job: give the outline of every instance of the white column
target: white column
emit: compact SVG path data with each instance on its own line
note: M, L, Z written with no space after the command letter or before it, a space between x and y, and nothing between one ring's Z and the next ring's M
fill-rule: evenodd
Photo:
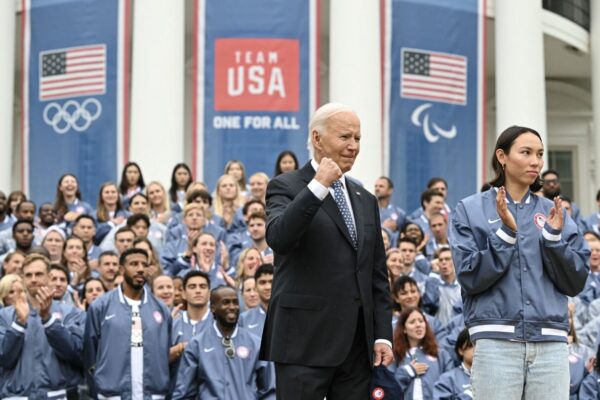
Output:
M594 155L593 188L592 193L600 187L600 4L596 2L590 2L591 11L590 44L591 70L591 84L592 94L593 116L593 121L591 133L593 138L592 142L594 146Z
M547 144L544 51L542 24L542 2L538 0L502 0L496 2L495 36L496 60L497 134L501 133L507 126L518 125L529 127L539 132L546 148Z
M184 129L184 77L185 1L153 0L135 1L133 28L132 60L131 123L131 135L129 160L140 163L145 181L158 180L169 186L171 170L176 163L183 161Z
M13 188L11 181L13 139L14 92L15 62L15 38L16 4L16 0L5 0L0 2L0 54L2 54L2 60L0 64L0 103L0 151L0 190L4 191L7 195Z
M380 14L379 1L351 0L331 0L330 19L330 101L344 103L357 111L361 121L361 148L360 153L350 175L363 182L366 189L372 191L376 180L383 172L381 101L380 30Z

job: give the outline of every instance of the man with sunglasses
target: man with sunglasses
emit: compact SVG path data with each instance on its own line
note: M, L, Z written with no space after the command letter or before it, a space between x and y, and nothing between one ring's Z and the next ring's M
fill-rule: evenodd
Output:
M544 172L541 175L543 183L542 192L544 196L548 199L553 200L557 196L561 196L561 191L560 176L557 170L548 169ZM583 223L580 216L580 211L578 207L575 203L571 202L572 213L571 214L572 219L575 221L580 228L584 227Z
M190 340L182 357L177 377L175 390L171 399L235 399L240 400L275 399L274 376L272 368L269 363L259 360L260 339L238 324L240 309L237 292L228 286L219 286L211 291L210 308L215 321L211 327L207 327L201 333Z

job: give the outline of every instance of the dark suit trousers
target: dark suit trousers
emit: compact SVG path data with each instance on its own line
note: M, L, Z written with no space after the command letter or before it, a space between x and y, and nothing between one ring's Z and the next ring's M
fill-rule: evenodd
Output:
M277 400L321 400L325 397L329 400L364 400L369 398L368 392L372 369L372 361L368 359L368 355L362 308L358 316L358 321L351 350L342 364L337 367L314 367L281 363L275 363ZM334 335L331 340L336 340Z

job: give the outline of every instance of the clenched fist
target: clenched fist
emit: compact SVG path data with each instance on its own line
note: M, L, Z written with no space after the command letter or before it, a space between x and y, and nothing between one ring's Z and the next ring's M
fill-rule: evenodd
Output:
M321 160L314 179L315 179L325 187L330 187L333 182L341 178L342 172L340 168L331 158L323 157Z

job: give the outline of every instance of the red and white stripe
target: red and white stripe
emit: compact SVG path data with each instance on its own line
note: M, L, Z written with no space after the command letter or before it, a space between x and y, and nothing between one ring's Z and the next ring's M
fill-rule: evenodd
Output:
M422 50L402 49L402 58L404 61L404 51L412 51L429 54L429 75L413 74L402 72L401 85L401 96L407 98L411 98L444 102L465 105L467 100L467 57L437 52L430 52Z
M46 100L96 94L104 94L106 90L106 45L93 45L91 46L77 47L61 50L53 50L50 52L44 52L40 54L40 64L44 54L53 53L64 51L66 54L66 72L63 74L48 76L40 76L40 100Z

